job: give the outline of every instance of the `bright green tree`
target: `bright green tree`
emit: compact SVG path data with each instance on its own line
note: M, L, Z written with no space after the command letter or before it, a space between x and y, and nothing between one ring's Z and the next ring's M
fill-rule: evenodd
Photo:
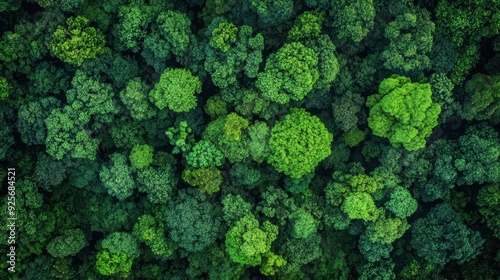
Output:
M261 227L258 220L251 214L243 217L234 224L226 234L226 250L233 261L245 265L256 266L261 264L264 255L270 252L272 243L276 238L278 234L278 227L265 220Z
M380 212L377 208L371 195L365 192L354 192L346 197L342 205L342 210L348 215L350 219L360 219L366 221L375 221L379 216Z
M106 276L120 275L122 277L127 277L131 272L133 260L125 254L121 253L117 253L113 254L105 250L98 252L97 257L96 264L96 268L99 273Z
M379 93L368 97L366 104L370 110L370 114L368 118L368 124L374 135L388 138L392 145L396 147L402 146L406 149L411 151L420 149L425 147L427 137L432 133L432 129L438 124L437 119L441 109L439 104L433 103L431 98L432 92L429 84L412 83L410 79L405 77L395 75L383 80L379 86Z
M52 40L50 46L53 53L64 62L80 66L85 59L93 58L108 51L107 47L105 45L105 38L101 31L93 27L89 26L89 21L87 18L80 16L75 17L77 18L71 17L66 20L67 28L59 26L52 36Z
M201 83L198 77L192 75L190 71L186 69L182 69L166 68L155 87L149 94L151 102L155 104L159 109L163 109L166 107L177 113L183 112L187 112L196 107L197 100L195 94L199 94L201 91Z
M316 166L331 153L331 144L333 140L333 136L326 128L319 118L312 115L303 109L299 109L293 108L290 113L281 120L275 124L271 131L271 136L269 142L270 154L267 161L279 171L293 178L299 178L308 173L313 172Z
M129 159L132 166L133 167L138 169L142 169L150 165L153 161L153 153L154 149L152 146L148 145L135 145L132 149L129 156Z

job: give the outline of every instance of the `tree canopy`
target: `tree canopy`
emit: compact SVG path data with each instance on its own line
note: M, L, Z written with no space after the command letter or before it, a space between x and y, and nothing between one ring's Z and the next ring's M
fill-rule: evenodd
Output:
M234 280L243 279L400 279L405 280L440 279L500 279L500 0L186 0L0 0L0 175L3 190L0 195L0 218L7 222L4 232L0 279L118 279L171 280L198 279Z

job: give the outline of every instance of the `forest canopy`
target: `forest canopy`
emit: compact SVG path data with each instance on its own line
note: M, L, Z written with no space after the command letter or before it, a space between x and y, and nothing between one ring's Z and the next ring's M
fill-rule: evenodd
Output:
M243 279L409 279L500 279L500 1L477 0L276 0L111 0L0 0L0 176L2 184L0 217L7 222L1 237L0 279L209 279L220 280Z

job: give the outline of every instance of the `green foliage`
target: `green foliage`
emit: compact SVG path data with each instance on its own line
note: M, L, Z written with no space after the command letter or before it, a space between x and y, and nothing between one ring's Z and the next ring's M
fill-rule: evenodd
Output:
M490 120L494 123L500 123L500 76L490 76L479 73L474 75L465 85L465 97L463 109L460 112L462 117L467 120Z
M365 221L373 221L377 219L379 215L379 211L376 206L374 202L372 197L367 193L363 192L356 192L346 197L342 205L342 210L348 215L350 219L361 219Z
M370 223L367 227L366 234L370 241L376 243L387 244L391 244L397 239L401 238L403 235L410 227L406 220L397 217L395 218L388 218L381 214L380 216L374 223Z
M245 133L249 124L247 120L232 112L230 115L220 117L217 119L212 121L207 125L203 134L203 138L211 141L224 155L229 161L233 163L242 161L249 157L249 152L247 148L248 142L248 135Z
M332 9L330 13L332 18L331 25L336 36L340 40L344 41L351 40L356 43L360 43L374 27L375 9L374 4L372 0L359 0L353 1L344 0L332 2Z
M478 125L469 127L464 135L459 138L458 143L459 147L457 152L457 156L454 163L458 171L462 171L462 175L458 182L459 185L465 184L470 185L477 183L481 184L486 182L491 183L500 182L500 140L498 132L491 127L485 124Z
M249 188L247 189L252 189L258 186L262 183L265 174L260 170L253 165L246 163L236 163L231 167L230 172L230 177L231 181L236 182L242 186Z
M206 168L212 166L218 167L222 165L224 161L224 156L220 150L209 140L201 140L193 146L192 150L187 154L186 159L188 165L195 168Z
M226 115L228 114L227 107L227 103L223 100L221 99L220 95L215 95L208 98L204 107L205 112L213 118L216 118L220 116Z
M139 169L142 169L149 166L153 161L153 153L154 149L152 146L148 145L135 145L132 149L129 156L129 159L132 167Z
M477 199L477 204L480 208L479 211L483 217L483 219L486 223L489 228L493 231L493 235L497 238L500 238L500 215L499 217L500 210L500 184L496 184L488 185L481 188L478 194Z
M166 235L163 225L162 221L157 220L156 218L148 214L146 214L139 217L136 223L133 228L132 235L138 239L136 240L143 242L150 248L154 255L164 258L170 257L173 253L175 248L171 240L168 240L165 235Z
M235 195L229 194L222 199L223 208L222 209L223 213L223 217L226 222L229 226L233 226L236 222L245 216L251 214L252 206L251 204L243 200L240 195Z
M333 119L336 125L341 129L346 132L356 129L356 126L359 120L358 115L364 103L364 98L357 94L350 92L348 92L339 97L334 97L334 102L332 103L332 107Z
M68 184L77 188L81 189L86 187L96 192L103 190L102 186L100 183L99 173L100 169L100 162L96 161L92 161L87 159L79 159L74 161L72 165L67 169L68 180Z
M105 250L101 251L97 254L96 267L97 271L101 274L107 276L119 275L122 277L126 277L130 274L133 260L125 254L121 253L117 253L113 254Z
M259 66L262 61L262 52L264 48L264 39L260 33L255 35L252 27L244 25L239 28L232 23L226 21L222 18L215 18L209 26L206 32L207 36L210 40L209 44L205 47L206 58L204 66L206 71L212 76L212 82L217 86L221 88L225 88L231 85L236 84L238 79L242 78L242 74L250 78L255 78L259 70Z
M292 41L296 41L304 39L315 38L319 36L321 32L323 22L325 18L324 13L315 11L306 11L297 17L292 28L288 32L288 39Z
M52 187L60 184L66 177L66 173L67 161L57 161L52 158L41 151L38 156L36 164L36 168L33 174L33 179L41 185L41 187L47 190L52 190Z
M190 71L186 69L179 69L167 68L160 77L159 81L155 86L153 90L149 93L150 101L156 105L159 109L163 109L167 107L171 110L177 113L183 112L187 112L196 107L197 100L195 94L199 94L201 91L201 83L198 77L192 75Z
M462 221L459 215L447 204L440 204L433 207L426 217L416 220L412 227L412 236L411 245L419 256L434 264L445 264L452 260L456 260L460 264L464 263L478 255L484 242L479 233L468 228Z
M268 253L260 268L260 271L263 275L268 276L272 276L276 274L279 270L279 268L284 266L288 263L287 262L284 258L271 252L269 253Z
M12 86L9 83L5 77L0 77L0 102L8 98L12 90Z
M316 233L317 229L315 220L311 214L302 209L299 209L290 215L291 224L292 232L292 236L295 238L306 238L312 234Z
M154 116L155 112L147 100L147 92L145 84L141 82L140 78L137 77L127 82L126 88L120 92L120 96L121 100L125 105L130 112L130 115L135 119L139 120L148 119Z
M96 157L96 153L100 140L91 138L90 130L85 126L89 120L88 114L84 113L76 113L70 108L66 107L63 109L56 109L52 110L49 116L45 120L45 124L47 128L46 147L47 153L56 159L60 160L67 154L74 158L87 158L94 161Z
M169 204L165 213L165 221L171 239L178 245L189 252L199 252L213 243L222 231L221 220L220 216L216 215L218 209L211 203L207 200L207 196L195 189L179 190L177 199L173 201Z
M379 87L379 93L368 97L366 104L370 109L370 115L368 118L368 123L374 135L388 138L393 146L398 147L402 145L405 149L412 151L420 149L425 147L425 139L432 133L432 129L437 125L437 119L441 109L439 104L433 103L431 98L432 92L429 84L412 83L410 79L402 76L393 76L382 81Z
M119 111L116 100L113 98L115 94L111 84L101 82L97 76L90 76L82 71L78 70L71 81L72 89L66 91L66 97L71 108L76 113L84 116L77 116L80 118L88 122L88 118L93 117L94 120L99 123L110 123Z
M53 97L48 97L39 100L38 102L30 102L21 106L19 109L18 114L17 128L21 136L23 142L29 145L44 145L47 137L47 130L44 121L49 115L51 111L60 105L60 101Z
M62 23L65 19L59 14L47 13L42 15L36 23L26 20L14 22L5 25L0 42L2 46L0 50L0 61L2 61L2 69L8 70L0 75L5 77L10 82L14 82L9 77L16 72L28 75L34 70L42 58L49 53L47 41L50 41L50 36L57 27L53 26ZM18 18L13 15L1 18L7 21L7 19ZM13 24L13 30L9 30ZM15 88L14 84L11 85Z
M389 257L391 252L393 249L393 245L390 243L386 243L374 242L369 239L366 234L362 234L359 239L358 247L362 255L370 262L377 262L381 260Z
M82 214L88 221L91 231L100 232L105 234L109 234L116 231L129 231L138 215L137 210L132 202L121 202L106 194L93 194L86 197L85 205L80 210Z
M153 203L160 204L167 202L171 199L172 192L179 180L175 173L175 168L176 160L170 155L168 155L164 152L159 152L153 156L153 165L137 171L137 178L139 191L147 193L148 200Z
M28 74L29 81L29 89L30 93L37 95L50 95L59 94L64 91L69 87L70 78L64 70L53 65L43 60L32 72Z
M197 42L191 31L191 21L186 14L168 9L162 6L167 4L159 2L157 9L158 16L156 18L156 22L150 33L145 36L142 45L143 49L141 54L149 65L153 66L157 72L163 72L166 67L166 59L170 59L173 54L179 62L185 56L197 55L196 50L192 49L197 47Z
M124 232L113 232L102 240L101 246L108 251L113 254L124 254L129 257L133 259L139 257L139 247L136 239L130 233Z
M114 34L116 34L118 49L122 50L129 49L134 52L138 52L140 48L140 43L146 34L147 25L154 19L150 18L152 16L147 6L139 2L128 5L119 6L118 11L119 23L115 25Z
M410 192L401 186L396 186L392 191L390 195L390 200L385 203L385 208L389 210L397 217L403 219L412 215L416 211L418 206L418 202L411 196Z
M262 257L270 252L272 242L275 240L278 234L278 227L267 221L263 222L262 226L259 225L259 221L251 214L243 217L232 226L226 234L226 249L231 259L235 262L245 265L256 266L262 263Z
M87 246L87 242L83 232L81 229L75 229L73 230L68 230L64 232L64 235L54 238L47 246L47 250L49 254L56 258L63 258L69 256L74 256L86 246Z
M59 26L52 36L52 40L50 46L53 54L64 62L80 66L85 59L93 58L108 51L108 49L105 45L105 38L101 31L93 27L89 26L89 21L87 18L80 16L75 17L77 18L71 17L66 20L67 29L61 26Z
M253 160L259 163L261 163L268 157L270 152L269 147L270 129L265 122L256 121L254 124L248 127L248 132L250 139L248 146L249 153Z
M0 2L0 12L13 11L14 11L18 10L21 6L22 1L18 0L6 0Z
M103 185L107 190L108 194L113 196L122 201L131 196L135 187L135 182L132 175L132 168L128 165L126 156L119 153L115 153L110 156L110 161L108 165L104 165L101 170L99 174Z
M277 1L265 0L245 0L250 10L258 14L258 24L262 27L268 27L278 25L283 23L289 19L292 15L294 6L293 1L289 0L281 0Z
M322 253L320 246L321 241L321 237L318 233L309 235L307 238L297 239L288 239L281 247L280 253L287 262L287 265L282 268L280 272L285 274L292 273L297 273L301 266L305 264L309 263L320 257Z
M210 39L209 45L215 49L221 50L224 53L228 51L232 44L236 42L236 38L238 29L235 25L229 22L223 22L216 26L211 33L212 37Z
M230 113L230 114L226 116L226 120L224 126L225 136L230 140L239 141L241 138L242 130L248 127L249 124L247 120L234 113Z
M268 162L279 171L293 178L299 178L308 173L312 172L321 161L331 154L331 149L330 145L333 140L333 136L326 128L319 118L313 116L303 109L292 109L290 114L286 115L284 119L276 123L271 132L271 137L269 141L269 147L271 152L268 158Z
M392 1L354 0L200 0L174 1L0 0L0 166L0 176L6 188L0 200L0 217L8 223L6 235L15 223L15 240L2 238L1 245L15 247L15 274L10 262L1 262L0 279L171 279L371 279L499 279L500 193L499 79L500 75L500 0L396 0Z
M193 134L191 134L192 130L188 125L187 121L180 121L178 125L169 128L165 133L169 140L170 145L174 146L173 151L172 149L172 154L176 154L189 151L195 144Z
M309 173L299 178L294 178L286 177L284 181L285 188L290 192L294 194L305 193L311 183L312 179L313 179L315 174L313 173Z
M454 102L453 93L454 85L450 79L446 75L442 73L436 73L431 75L430 80L431 87L432 93L432 101L438 103L441 107L441 113L439 117L441 121L441 119L445 119L451 116L457 108L458 104Z
M404 74L410 74L430 68L430 60L428 55L432 48L435 25L430 19L430 14L425 10L421 9L417 9L413 12L407 12L397 15L395 19L388 24L385 30L385 36L390 42L387 49L381 54L385 61L384 66L388 69Z
M357 130L346 132L342 137L344 142L350 147L358 146L361 142L365 140L366 136L365 132L362 131L358 129Z
M223 180L220 170L213 166L210 166L206 168L190 169L185 169L182 174L182 179L187 183L192 186L197 187L201 193L205 193L212 194L219 191L221 184Z
M252 88L229 87L224 89L221 93L221 98L227 102L232 103L236 112L247 118L251 118L255 115L258 115L263 118L268 119L270 118L270 115L274 115L277 112L270 112L272 104L269 100L263 98L256 89Z
M281 104L285 104L292 100L302 100L312 89L319 77L318 64L318 53L312 49L305 46L299 42L294 42L286 44L275 53L271 54L267 60L264 72L259 73L256 82L256 87L260 90L263 97L270 100Z
M387 280L396 279L396 276L394 272L395 263L389 260L385 260L387 261L383 261L376 263L368 263L359 268L360 272L359 273L359 280L366 280L370 279L379 280Z
M314 84L314 89L319 93L327 95L340 70L339 63L336 54L336 48L329 36L323 34L313 40L310 40L305 43L306 47L310 48L318 54L318 66L319 76L318 80Z
M491 36L498 33L500 26L498 20L498 10L499 4L495 2L481 1L465 1L458 3L451 1L445 0L439 2L436 7L437 26L440 32L451 39L451 42L458 47L468 43L477 42L482 38Z

